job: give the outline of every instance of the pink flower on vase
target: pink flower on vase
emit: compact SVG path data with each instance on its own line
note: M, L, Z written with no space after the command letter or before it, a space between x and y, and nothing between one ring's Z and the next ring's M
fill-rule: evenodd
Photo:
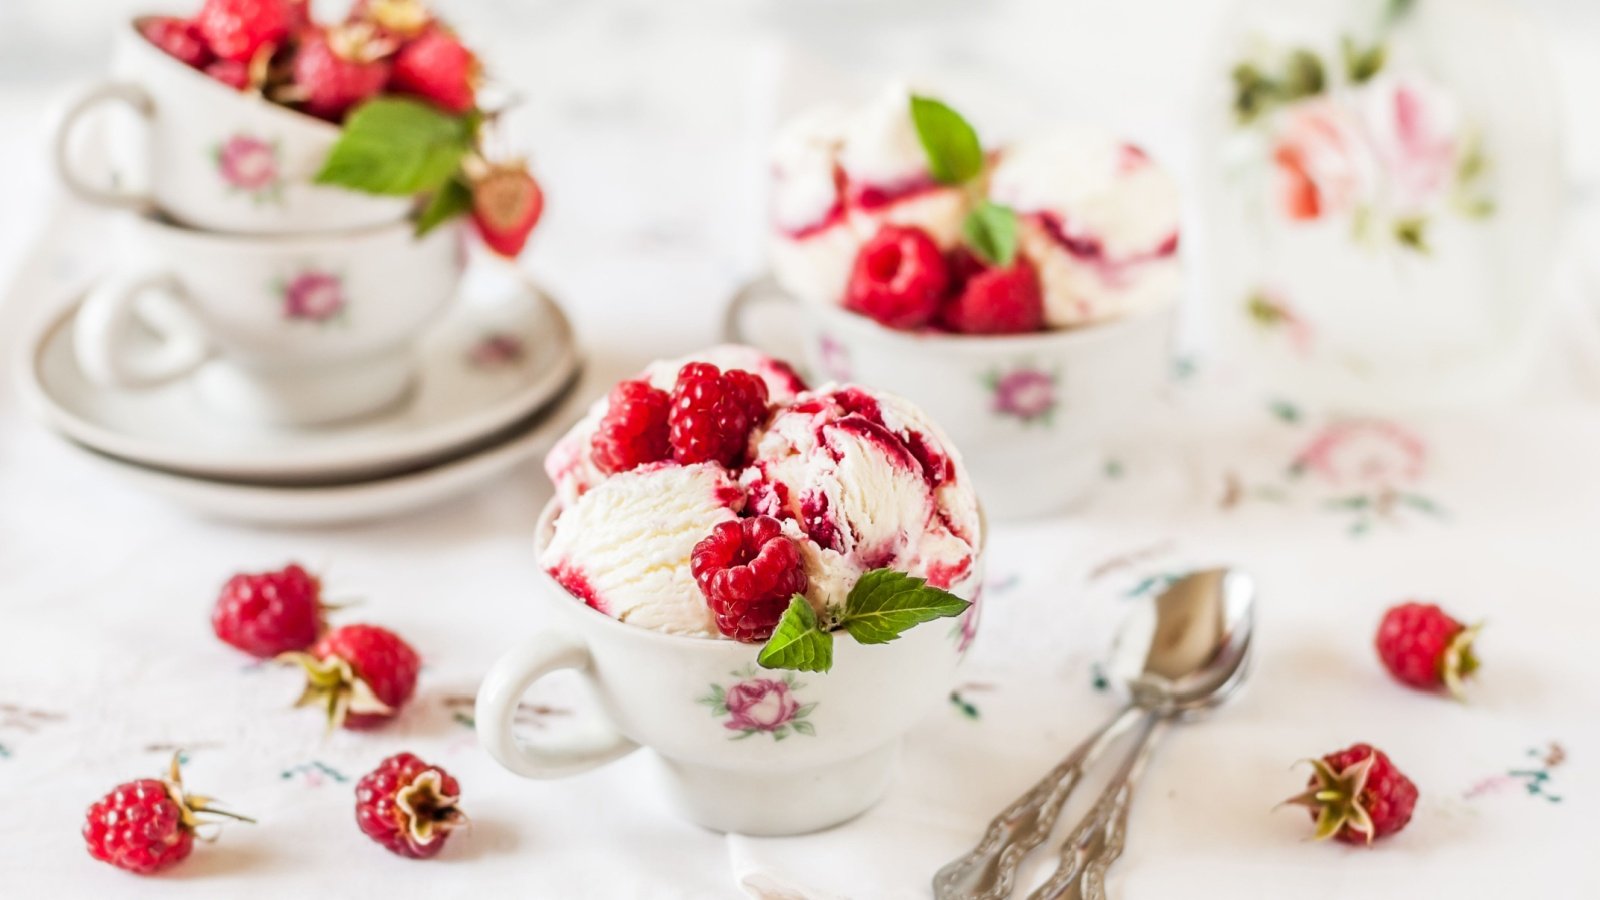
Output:
M1367 198L1373 182L1373 168L1360 123L1340 102L1330 99L1316 99L1296 105L1286 112L1273 144L1272 157L1275 169L1277 201L1285 216L1294 221L1311 221L1352 209Z
M1457 101L1444 87L1414 76L1404 76L1377 81L1365 92L1363 112L1378 156L1387 172L1394 205L1400 211L1415 212L1428 207L1450 190L1457 172L1460 153L1462 123Z
M229 187L249 193L258 198L274 198L281 188L277 144L246 134L240 133L232 136L217 148L215 155L218 171L223 180Z
M1420 438L1398 425L1384 420L1360 419L1333 424L1320 431L1295 459L1291 471L1312 474L1335 487L1390 490L1422 478L1426 461L1426 446Z
M789 676L778 678L756 677L754 667L731 673L742 679L725 689L720 685L712 685L710 693L697 701L711 708L713 715L726 717L722 727L736 733L731 739L737 740L760 734L770 735L774 740L783 740L792 734L815 735L815 728L807 719L817 704L801 704L794 694L804 686Z
M289 319L316 322L324 322L344 314L346 304L341 279L336 275L322 271L308 270L295 277L282 288L284 316Z
M1051 373L1025 366L1004 374L992 372L983 378L993 393L992 410L1000 416L1016 418L1026 424L1041 420L1047 424L1057 405L1056 388L1056 376Z

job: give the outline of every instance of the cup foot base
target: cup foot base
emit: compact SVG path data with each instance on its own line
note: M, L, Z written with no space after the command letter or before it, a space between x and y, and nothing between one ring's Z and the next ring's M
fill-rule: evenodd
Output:
M754 836L791 836L823 830L855 818L877 804L887 791L900 747L898 740L855 758L808 769L786 770L776 775L770 770L737 771L696 765L658 756L662 777L674 808L685 818L713 831Z
M351 420L390 408L404 398L412 388L415 372L415 354L409 349L347 364L290 371L261 372L223 361L208 363L196 376L196 388L208 406L241 420L280 426L322 426Z

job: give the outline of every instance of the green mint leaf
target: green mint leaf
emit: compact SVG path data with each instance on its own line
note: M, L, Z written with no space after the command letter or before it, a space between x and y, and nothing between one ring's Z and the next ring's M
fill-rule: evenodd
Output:
M471 190L458 178L451 178L433 194L417 219L415 231L418 237L424 235L442 223L456 216L464 214L472 208L473 200Z
M384 98L363 103L347 120L339 137L315 180L320 184L339 186L368 193L395 196L409 196L440 189L454 176L464 155L472 148L477 120L471 116L451 116L430 105L412 100Z
M756 660L761 667L771 669L789 669L813 672L827 672L832 666L832 635L820 627L814 611L803 595L796 594L767 643Z
M967 243L979 256L991 265L1002 267L1010 266L1016 255L1018 240L1016 215L1010 208L985 200L964 219L962 229Z
M947 184L958 184L973 178L982 171L984 156L976 131L961 115L942 102L931 98L911 96L910 111L919 138L928 160L930 172L937 181Z
M860 643L885 643L891 641L913 626L939 618L959 615L969 607L970 603L943 590L927 586L925 580L890 569L877 569L864 574L848 595L842 626Z

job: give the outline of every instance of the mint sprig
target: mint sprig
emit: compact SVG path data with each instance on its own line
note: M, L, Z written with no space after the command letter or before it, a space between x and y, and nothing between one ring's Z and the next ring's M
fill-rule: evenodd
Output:
M771 637L758 656L757 663L764 668L824 672L832 667L833 628L842 628L861 644L890 643L912 627L935 619L960 615L970 607L969 602L941 589L928 586L926 580L887 568L870 571L861 577L848 595L844 612L834 620L824 622L819 619L803 595L795 594Z
M966 242L978 256L993 266L1004 267L1010 266L1016 256L1018 240L1018 224L1015 212L1008 207L985 200L970 212L963 222L962 229Z
M318 184L332 185L377 195L410 196L441 190L456 175L465 156L473 149L479 118L474 112L455 117L419 101L395 98L379 98L363 104L350 115L315 180Z
M928 162L930 172L937 181L947 184L960 184L978 175L983 169L984 154L975 129L957 112L939 100L913 95L910 100L910 113Z

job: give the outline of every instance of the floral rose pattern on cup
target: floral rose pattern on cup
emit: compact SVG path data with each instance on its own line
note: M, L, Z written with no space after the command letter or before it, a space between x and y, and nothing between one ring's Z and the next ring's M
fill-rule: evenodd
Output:
M257 202L281 202L283 185L280 168L278 143L239 132L217 146L214 152L215 163L220 176L229 189L245 193Z
M517 335L501 332L492 332L485 335L470 348L468 358L470 364L478 369L490 370L511 367L522 361L526 354L526 350L523 340Z
M818 337L819 358L822 375L829 380L841 382L850 382L853 378L853 368L848 348L830 334L823 333Z
M348 310L341 277L325 271L308 269L278 286L278 292L283 300L283 316L288 320L321 323L343 318Z
M793 734L815 736L815 727L807 719L817 704L801 704L795 695L805 687L788 672L781 677L759 676L752 666L729 673L738 680L727 687L713 683L709 693L695 701L710 708L713 716L726 718L722 727L737 734L730 735L730 740L740 740L759 734L768 734L777 742Z
M1006 373L996 370L984 374L981 379L991 393L991 410L998 416L1017 419L1024 424L1040 423L1049 425L1058 403L1056 391L1058 375L1027 365L1021 365Z

